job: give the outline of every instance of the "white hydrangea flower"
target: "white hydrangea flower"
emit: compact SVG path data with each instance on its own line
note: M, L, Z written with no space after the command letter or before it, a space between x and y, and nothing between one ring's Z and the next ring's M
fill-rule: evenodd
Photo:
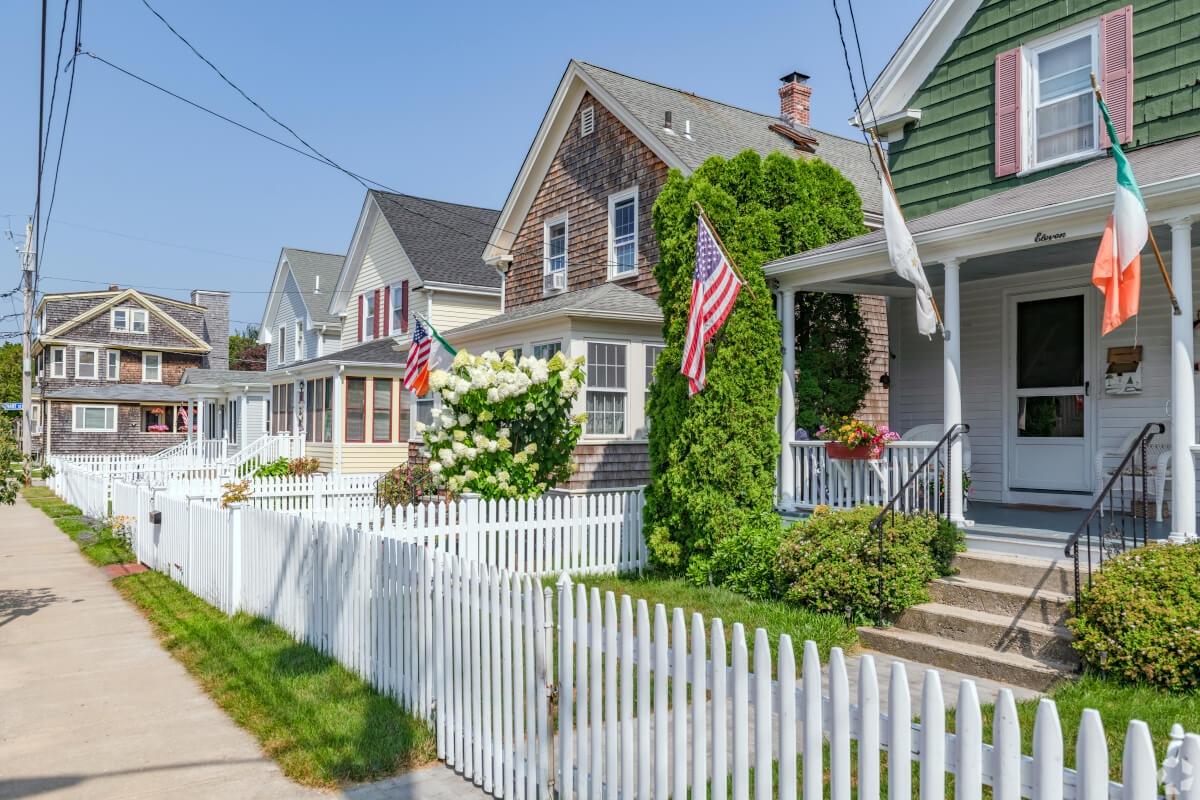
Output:
M440 451L438 458L445 467L452 467L456 461L456 456L450 448L447 448Z
M432 389L439 390L445 386L449 377L449 373L444 370L435 370L430 373L429 384Z
M452 434L452 437L455 442L463 442L466 438L467 435L466 432L460 429L455 429Z
M533 413L536 408L535 404L532 402L527 402L524 408L526 413Z
M513 463L520 465L525 463L528 459L528 454L524 452L517 452L513 457Z
M451 448L452 452L457 456L461 456L465 454L468 448L460 441L456 441L452 443Z
M523 451L528 454L533 454L538 450L536 443L532 443L527 444Z
M436 476L442 472L443 466L440 462L436 461L432 461L428 466L430 473Z
M420 421L415 421L415 429L417 433L422 434L427 430L429 426L424 423Z
M472 356L467 350L459 350L456 354L453 360L452 365L454 369L458 369L468 365L470 363Z

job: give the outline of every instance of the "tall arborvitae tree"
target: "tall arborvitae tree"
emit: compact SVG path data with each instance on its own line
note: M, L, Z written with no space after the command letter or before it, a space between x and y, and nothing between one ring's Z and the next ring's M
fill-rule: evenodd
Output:
M743 541L751 551L757 534L776 535L780 524L773 514L775 470L780 448L776 426L781 361L779 324L761 266L769 260L864 233L860 200L853 186L836 169L817 159L793 159L778 153L764 159L749 150L728 161L713 156L688 178L673 170L654 207L654 222L661 255L654 274L659 285L666 347L658 360L649 404L651 483L647 490L646 526L652 558L660 567L718 581L739 557L721 553L723 540ZM693 202L699 200L747 281L734 310L708 349L706 389L691 399L680 366L695 260L696 218Z

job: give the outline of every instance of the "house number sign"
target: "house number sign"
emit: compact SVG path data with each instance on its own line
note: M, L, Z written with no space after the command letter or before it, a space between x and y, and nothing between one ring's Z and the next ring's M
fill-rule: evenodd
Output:
M1045 243L1065 239L1067 235L1066 232L1045 233L1041 232L1036 232L1034 238L1034 243Z

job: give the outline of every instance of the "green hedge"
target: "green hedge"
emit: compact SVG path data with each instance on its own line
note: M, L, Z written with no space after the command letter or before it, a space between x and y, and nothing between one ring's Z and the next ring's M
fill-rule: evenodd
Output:
M879 612L879 538L868 528L879 512L879 507L866 506L847 511L818 510L809 518L795 524L784 536L779 551L776 575L780 591L787 600L820 611L847 616L859 623L875 622ZM962 549L963 534L956 527L929 514L888 516L884 528L883 575L883 608L886 617L929 600L927 584L937 577L951 573L954 554Z
M1075 647L1089 664L1125 681L1143 683L1174 691L1200 689L1200 544L1176 545L1161 544L1132 550L1105 563L1104 572L1095 574L1092 586L1082 592L1080 613L1068 622L1077 637Z

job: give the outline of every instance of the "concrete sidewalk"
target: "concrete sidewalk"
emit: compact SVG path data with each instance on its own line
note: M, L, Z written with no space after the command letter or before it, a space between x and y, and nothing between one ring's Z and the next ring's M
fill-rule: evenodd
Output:
M343 795L303 788L287 780L250 734L232 722L157 641L147 621L114 590L100 570L90 564L46 516L20 499L14 507L0 506L0 798L290 798L327 798ZM421 798L425 800L458 800L483 794L442 765L435 765L388 781L347 790L345 796Z

